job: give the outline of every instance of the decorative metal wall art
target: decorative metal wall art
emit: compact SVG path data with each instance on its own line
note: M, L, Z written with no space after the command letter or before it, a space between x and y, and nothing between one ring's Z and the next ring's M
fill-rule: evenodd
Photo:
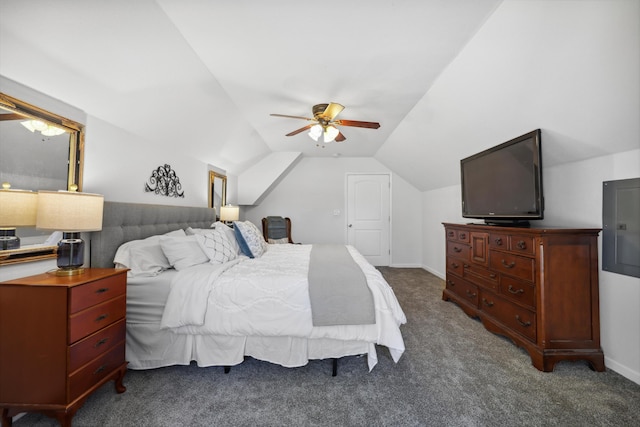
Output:
M182 191L182 186L179 179L174 170L172 170L170 165L166 164L163 166L159 166L156 170L152 171L149 181L144 187L146 192L153 192L156 194L171 197L179 197L184 198L184 192Z

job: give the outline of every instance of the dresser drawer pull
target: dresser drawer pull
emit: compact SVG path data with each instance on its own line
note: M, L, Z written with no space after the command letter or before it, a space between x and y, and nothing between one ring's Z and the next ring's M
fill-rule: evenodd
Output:
M104 293L109 291L109 288L100 288L96 290L95 293L99 294Z
M515 266L515 262L512 262L508 264L506 262L503 258L501 261L502 265L506 268L513 268Z
M500 238L496 238L494 241L497 246L501 246L502 244L502 239Z
M516 315L515 318L521 326L526 327L532 326L530 321L525 321L527 322L522 321L519 315Z
M454 252L459 253L463 250L462 249L458 247L453 247Z
M465 263L464 265L463 263L463 268L469 268L469 265Z
M466 293L469 298L474 298L478 295L475 293L473 293L468 290L467 289Z
M517 242L517 247L521 250L527 249L526 248L527 246L525 241L521 240Z
M515 294L519 294L524 293L524 289L515 289L510 285L509 284L508 290L510 293Z
M482 299L482 300L485 305L489 307L491 307L495 304L494 303L493 301L489 301L485 298Z
M107 366L103 365L101 366L94 371L93 375L95 375L99 374L105 370Z
M498 276L494 273L490 273L489 276L490 278L494 279Z
M104 338L96 342L96 345L95 343L94 348L97 348L107 343L109 340L108 338Z
M456 269L459 267L459 264L454 262L455 263L451 263L451 266Z
M466 238L466 233L460 233L459 238L463 240L467 239Z
M95 322L100 322L108 318L108 314L103 314L99 316L95 319Z
M448 237L452 237L454 236L454 232L453 231L449 231L447 234Z
M447 280L447 283L451 286L455 286L455 283L453 281L449 280Z

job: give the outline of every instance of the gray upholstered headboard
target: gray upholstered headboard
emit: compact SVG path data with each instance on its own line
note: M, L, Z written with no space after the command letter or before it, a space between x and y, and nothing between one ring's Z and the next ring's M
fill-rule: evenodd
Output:
M118 248L122 243L132 240L143 239L152 235L163 234L178 229L190 227L195 228L209 228L216 218L215 209L200 207L191 207L111 202L104 202L102 231L91 233L90 254L90 267L112 268L115 254Z

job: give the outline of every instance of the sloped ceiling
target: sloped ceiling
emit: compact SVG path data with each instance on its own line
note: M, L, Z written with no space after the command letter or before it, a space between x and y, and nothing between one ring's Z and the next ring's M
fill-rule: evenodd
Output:
M61 100L157 144L180 144L181 152L237 174L272 151L300 151L305 156L373 156L425 94L433 82L501 3L496 0L434 0L392 1L386 0L305 2L294 0L256 1L183 1L179 0L91 1L1 0L0 5L0 74ZM348 141L320 148L304 133L288 138L285 134L306 124L303 120L269 117L270 112L310 117L312 104L338 102L346 106L340 118L381 122L381 129L342 128Z
M543 129L545 164L571 161L638 148L639 64L638 3L621 1L449 0L262 1L102 0L0 0L0 71L2 75L69 104L155 144L179 147L180 152L238 176L272 152L300 152L305 156L374 157L422 191L459 183L457 162L464 157L539 127ZM269 116L270 112L310 117L312 104L337 102L347 106L339 118L381 122L380 130L343 127L347 142L319 147L304 133L288 138L285 134L305 125L306 121Z

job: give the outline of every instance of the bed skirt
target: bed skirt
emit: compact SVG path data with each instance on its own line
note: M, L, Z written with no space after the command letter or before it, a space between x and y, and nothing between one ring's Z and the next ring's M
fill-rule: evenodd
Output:
M281 337L201 335L177 334L161 328L159 324L137 323L127 325L126 354L129 369L140 370L151 369L175 365L188 365L194 360L199 367L222 366L234 366L243 362L245 356L287 367L298 367L306 365L309 361L367 354L369 371L377 364L376 344L362 341L346 341L324 338Z

